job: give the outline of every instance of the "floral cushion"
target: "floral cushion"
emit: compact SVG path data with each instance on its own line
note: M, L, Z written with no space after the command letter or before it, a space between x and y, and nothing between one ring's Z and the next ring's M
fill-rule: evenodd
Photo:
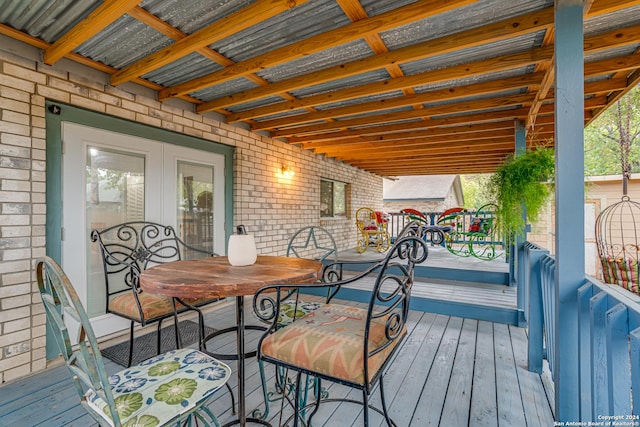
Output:
M142 308L142 317L147 320L165 316L173 312L172 298L147 292L142 292L138 294L138 299ZM109 301L109 312L135 319L142 323L141 315L134 297L133 292L124 292ZM211 299L206 298L192 299L185 300L186 303L195 306L199 306L212 301ZM178 310L184 309L184 305L178 304Z
M606 259L602 259L604 280L606 283L617 284L628 290L637 294L640 294L640 263L636 260L632 258L617 258L607 257Z
M324 304L314 311L277 331L263 340L261 347L261 354L288 364L322 374L359 384L364 384L364 331L367 312L363 309L336 304ZM384 319L374 319L371 324L369 340L369 351L387 342ZM401 340L397 338L390 346L369 358L369 381L377 373L388 356ZM402 335L407 334L404 328Z
M320 307L321 303L308 303L298 300L298 301L290 299L280 303L280 313L278 319L278 325L281 326L287 325L313 311ZM267 309L260 312L263 315L268 316L270 312Z
M191 349L178 349L147 360L139 364L118 372L109 378L117 410L123 426L140 426L151 427L165 424L183 413L191 410L196 405L205 400L226 383L231 371L227 365L201 352ZM88 405L102 416L109 425L113 426L108 405L94 390L89 390L86 395Z

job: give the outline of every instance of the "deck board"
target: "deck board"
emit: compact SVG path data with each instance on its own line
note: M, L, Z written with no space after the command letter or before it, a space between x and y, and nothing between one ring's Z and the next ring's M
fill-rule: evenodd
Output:
M473 383L469 421L469 426L486 427L497 427L497 396L495 374L496 369L493 332L493 324L485 321L479 321L477 327L475 357L475 361L473 375Z
M516 327L438 314L411 311L408 323L409 334L388 370L385 381L385 390L391 416L398 426L501 426L524 425L531 427L553 425L553 416L539 375L526 371L526 332ZM95 426L90 417L85 414L72 387L65 366L58 365L35 375L0 386L0 426ZM314 421L314 425L339 426L362 425L362 407L354 404L323 404ZM257 362L252 359L247 362L247 408L264 410ZM220 304L206 314L207 324L220 328L231 325L235 318L233 301ZM213 398L210 407L222 424L232 419L229 394L221 389ZM349 396L359 400L361 393L326 381L322 383L333 397ZM233 334L226 334L209 344L227 352L236 347ZM275 427L279 425L280 403L271 404L269 419ZM381 416L370 410L371 426L385 425ZM273 384L274 369L267 365L267 383ZM370 402L377 407L381 403L376 389ZM112 372L122 368L107 360L107 371ZM233 375L229 382L237 393L237 381ZM257 324L257 320L248 313L247 323ZM285 406L284 418L293 412ZM235 370L235 361L230 366ZM255 342L255 336L249 340Z

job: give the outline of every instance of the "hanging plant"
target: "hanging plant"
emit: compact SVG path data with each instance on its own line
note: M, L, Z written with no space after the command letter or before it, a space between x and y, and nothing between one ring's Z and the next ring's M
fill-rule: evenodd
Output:
M498 225L503 236L508 237L522 233L527 219L531 222L535 220L546 203L550 195L551 189L549 183L554 175L555 154L552 148L539 147L535 149L527 149L525 153L517 156L511 155L506 159L505 163L498 167L491 179L489 187L496 200L497 210L496 214ZM526 211L526 218L523 216Z

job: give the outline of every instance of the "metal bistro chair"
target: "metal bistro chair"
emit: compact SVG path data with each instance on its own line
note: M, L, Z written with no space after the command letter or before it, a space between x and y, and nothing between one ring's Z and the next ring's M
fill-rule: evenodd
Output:
M105 308L106 312L128 319L130 323L128 366L132 364L134 336L134 327L137 322L142 326L157 322L157 352L160 353L162 320L175 317L175 336L177 347L181 347L177 314L189 310L194 310L198 313L200 329L200 342L204 334L204 325L202 312L197 308L216 300L206 298L182 300L177 301L172 298L141 291L139 284L139 274L145 269L151 266L176 260L217 255L185 244L177 235L173 227L147 221L134 221L120 224L101 230L95 229L91 230L91 240L99 244L103 261L106 296Z
M253 306L255 313L265 322L270 322L270 327L260 340L258 347L258 359L296 372L295 390L298 395L301 390L301 378L302 374L313 375L320 380L329 380L360 390L363 395L363 402L347 399L322 398L319 386L315 388L317 394L314 402L303 408L297 395L293 400L294 412L285 423L294 418L294 426L298 425L306 408L315 407L307 420L302 420L304 425L309 425L321 403L342 401L364 404L364 426L369 426L369 397L376 385L380 386L382 409L372 408L382 414L389 425L394 425L387 413L383 385L383 374L407 333L405 324L407 319L413 278L414 265L425 261L428 253L426 243L410 229L406 229L406 234L398 239L383 261L374 264L360 275L337 282L293 285L289 284L267 286L259 290L254 297ZM283 302L292 287L302 290L331 288L332 292L327 302L314 311L283 326L278 321ZM340 287L370 275L377 275L370 296L368 307L363 309L331 302Z
M226 384L231 372L227 365L205 354L193 349L173 350L108 376L90 321L73 287L59 265L48 256L38 260L36 265L37 281L47 318L58 346L69 370L84 409L102 426L142 425L149 426L181 425L201 422L206 426L219 425L215 416L205 405L217 390ZM79 322L78 344L75 351L71 344L69 333L64 321L64 316L70 316Z

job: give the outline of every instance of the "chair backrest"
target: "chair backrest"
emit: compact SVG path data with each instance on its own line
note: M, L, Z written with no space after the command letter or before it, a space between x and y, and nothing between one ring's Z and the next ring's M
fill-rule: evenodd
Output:
M298 230L293 234L288 243L286 257L292 257L314 259L322 262L327 261L337 262L338 258L338 251L336 243L329 231L322 227L316 226L307 226Z
M214 256L215 254L192 247L184 243L178 236L173 227L146 221L133 221L112 226L101 230L95 229L91 230L91 241L99 243L103 261L104 273L107 295L107 301L111 295L132 289L139 293L138 282L139 274L148 267L172 261L207 256Z
M414 269L415 265L425 261L428 255L428 249L426 243L409 228L405 235L396 241L381 264L370 296L364 334L365 343L363 360L367 360L386 349L396 345L398 340L403 338L406 331L405 326L409 310L410 300L414 277ZM374 328L374 323L379 324L383 323L386 340L370 339L370 333L375 329L380 333L380 328ZM364 363L365 378L369 378L368 367L369 363Z
M51 327L56 342L70 372L83 407L97 420L102 420L101 416L97 414L87 402L85 396L86 391L91 389L101 397L108 405L113 418L114 425L120 425L119 419L104 364L95 335L87 315L70 281L59 265L52 259L48 257L38 259L36 266L36 273L39 290L44 304L47 320ZM70 316L80 324L78 335L78 346L74 349L71 345L70 337L63 316Z

